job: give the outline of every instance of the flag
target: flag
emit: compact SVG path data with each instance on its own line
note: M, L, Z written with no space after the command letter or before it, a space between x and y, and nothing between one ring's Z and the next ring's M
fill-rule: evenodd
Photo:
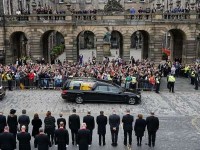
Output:
M162 48L162 52L166 54L168 55L166 56L170 56L171 50L170 50L166 48Z

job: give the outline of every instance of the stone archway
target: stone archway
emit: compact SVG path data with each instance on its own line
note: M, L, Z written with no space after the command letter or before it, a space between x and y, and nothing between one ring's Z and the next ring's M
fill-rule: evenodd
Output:
M170 59L174 61L178 61L182 62L183 57L185 48L186 35L182 30L178 29L172 29L168 31L165 35L165 46L170 52Z
M136 59L145 59L149 58L149 33L147 31L143 30L137 30L139 31L135 31L131 36L130 55L130 57L134 57Z
M10 44L11 54L12 52L11 56L14 58L12 58L12 62L16 61L18 58L18 60L24 58L24 57L28 57L30 56L27 45L28 39L24 32L20 31L15 31L17 32L12 33L10 37Z
M111 33L111 40L110 38L111 46L111 56L115 58L119 58L117 57L123 58L123 37L121 33L119 31L113 30Z
M50 31L46 31L42 36L41 41L41 45L43 53L43 58L44 58L46 62L53 63L54 63L55 59L57 59L57 57L63 53L65 48L65 43L64 36L59 32L55 30L48 30Z
M89 60L91 61L94 56L96 59L96 38L95 34L91 31L87 30L80 32L77 37L77 59L79 62L80 55L83 56L83 62L88 62Z

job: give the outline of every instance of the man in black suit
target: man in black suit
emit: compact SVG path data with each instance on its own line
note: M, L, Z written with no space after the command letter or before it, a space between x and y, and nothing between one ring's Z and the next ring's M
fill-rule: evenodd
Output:
M127 146L127 134L129 137L129 145L133 144L132 143L132 136L133 124L134 118L131 114L130 116L130 110L127 110L126 113L127 114L123 116L122 120L124 132L124 145Z
M76 109L73 109L73 114L69 116L69 120L68 121L69 127L71 131L72 141L72 143L74 146L74 142L75 140L77 144L77 135L78 131L80 128L80 118L76 113Z
M59 129L58 128L55 132L55 137L54 135L55 139L55 145L58 145L58 150L66 150L66 146L67 148L69 144L69 135L68 130L63 127L65 127L64 122L60 122Z
M21 132L17 134L17 138L19 142L19 150L31 150L31 146L30 143L31 137L30 133L26 132L26 127L23 125L21 128Z
M34 147L37 148L39 149L37 150L49 150L49 147L51 147L51 143L49 137L45 134L43 129L41 129L43 128L39 129L39 133L40 134L36 135L34 142Z
M29 116L26 115L26 110L24 110L26 109L22 110L22 115L19 116L18 121L18 122L20 126L20 130L22 126L25 125L26 127L26 132L28 132L28 126L30 122L30 120Z
M113 114L109 116L109 121L111 133L112 139L112 144L110 145L114 146L117 146L118 136L120 121L120 116L116 114L115 110L113 110Z
M108 117L104 116L104 112L102 111L100 111L100 115L98 117L97 115L96 122L98 126L99 141L99 145L101 146L101 140L102 142L101 138L103 138L103 145L107 144L105 142L106 127L107 123L107 118Z
M153 148L155 145L156 133L159 128L159 120L158 118L154 116L154 112L151 112L151 116L150 116L146 118L146 122L148 133L148 144L150 148L152 144Z
M3 132L6 125L6 118L3 114L3 112L0 112L0 133L2 133Z
M0 149L3 150L12 150L16 149L16 142L13 134L11 133L9 133L9 128L7 125L4 129L4 132L0 134Z
M90 129L90 141L91 139L90 143L91 145L92 141L92 138L93 130L95 127L95 121L93 116L91 116L91 112L89 110L86 116L84 116L83 121L85 124L86 122L86 127L89 131Z
M79 146L79 150L88 150L88 149L90 146L90 140L91 142L90 137L90 129L89 131L86 127L86 123L82 123L81 128L82 129L78 130L77 139L77 146Z
M61 113L59 114L60 118L57 119L57 126L59 130L60 122L62 122L64 123L64 128L66 128L66 121L64 117L63 119L63 113Z

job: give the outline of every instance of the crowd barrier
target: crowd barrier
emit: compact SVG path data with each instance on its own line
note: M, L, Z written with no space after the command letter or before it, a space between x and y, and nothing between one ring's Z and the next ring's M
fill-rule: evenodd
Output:
M36 81L26 79L20 80L12 80L12 88L15 89L61 89L66 81L66 80L61 79L47 78L41 78L43 79L35 80ZM155 90L155 86L149 83L148 81L141 80L134 84L129 83L131 82L123 83L122 82L121 87L123 87L127 89L140 90L147 91L151 91ZM7 88L8 88L8 84L7 81L2 80L0 84Z

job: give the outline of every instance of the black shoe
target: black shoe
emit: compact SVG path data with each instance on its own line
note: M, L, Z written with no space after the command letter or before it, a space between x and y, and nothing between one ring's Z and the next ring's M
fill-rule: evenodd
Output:
M110 145L115 146L115 144L113 143Z
M139 142L138 144L137 142L137 146L140 146Z
M148 144L149 147L151 147L151 144Z
M105 144L107 143L103 143L103 146L107 145Z
M116 146L119 144L115 143L115 147Z
M101 143L99 143L99 146L101 146Z
M74 142L72 142L72 145L74 145Z
M155 147L155 144L153 142L152 147Z
M139 145L140 146L142 146L141 142Z

